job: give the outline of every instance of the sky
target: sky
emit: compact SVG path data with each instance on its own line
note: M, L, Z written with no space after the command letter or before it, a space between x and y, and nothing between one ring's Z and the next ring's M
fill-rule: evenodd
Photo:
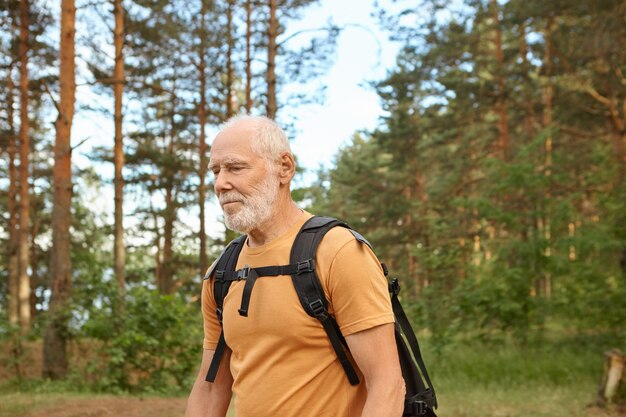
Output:
M291 138L292 149L296 155L301 166L313 170L322 165L328 167L340 146L348 143L356 130L375 128L382 112L378 97L366 83L382 79L394 62L398 47L387 40L388 34L380 30L375 18L370 15L374 12L373 1L361 0L323 0L305 10L302 19L288 26L285 37L298 30L324 27L329 19L338 26L358 24L362 27L348 27L340 34L333 64L320 79L311 82L326 85L326 99L324 103L300 106L296 108L283 107L279 109L279 119L282 113L290 118L295 117L295 137ZM79 143L88 137L85 148L98 145L108 146L113 136L113 125L109 118L100 117L92 112L83 113L79 111L76 115L73 136L73 143ZM86 102L99 98L86 86L77 92L79 101ZM78 164L92 163L79 157ZM87 148L82 153L87 154Z
M303 13L302 19L288 26L284 37L298 30L324 27L329 20L338 26L357 25L361 27L348 27L340 34L333 64L325 74L313 83L322 83L326 88L326 98L323 104L310 104L295 108L283 107L279 109L279 120L282 112L289 119L295 119L294 137L290 138L292 148L300 167L305 168L305 174L298 179L298 185L305 185L315 179L315 171L321 166L330 167L340 147L349 144L354 133L359 130L370 130L376 127L382 111L378 97L368 83L382 79L394 63L398 47L387 40L388 35L379 28L375 18L371 16L374 11L373 1L361 0L323 0L318 4L311 6ZM79 112L75 115L72 140L73 144L84 142L75 154L74 163L81 167L93 164L87 157L92 146L111 146L113 134L112 119L89 112ZM103 213L113 216L113 187L97 191L98 204ZM84 103L100 99L86 86L77 90L77 99ZM209 235L216 236L224 230L216 216L209 215ZM108 165L98 169L105 178L113 178L113 167ZM213 201L209 201L208 213L219 213L219 208ZM190 218L184 222L195 229L197 221L191 212ZM212 142L215 131L208 130L208 143ZM124 221L130 224L134 222L127 217Z
M340 147L349 143L355 131L365 129L372 129L377 126L378 118L383 114L378 97L367 82L381 80L394 62L398 47L387 40L387 34L380 30L375 19L371 15L374 10L372 1L354 0L323 0L320 4L309 8L305 18L296 26L304 28L322 27L329 18L337 25L357 24L363 27L347 27L339 36L335 63L321 80L326 86L326 99L323 105L308 105L295 110L284 109L280 111L291 112L297 117L296 130L296 137L292 139L292 149L298 158L299 165L312 170L322 165L328 167Z

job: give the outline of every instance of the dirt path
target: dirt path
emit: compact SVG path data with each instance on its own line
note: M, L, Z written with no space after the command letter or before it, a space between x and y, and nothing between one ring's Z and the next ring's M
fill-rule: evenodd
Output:
M27 411L22 414L13 414L17 417L39 417L43 416L50 417L179 417L184 414L186 399L182 398L145 398L147 399L124 397L100 397L92 399L71 399L55 401L53 405L44 406L34 411Z

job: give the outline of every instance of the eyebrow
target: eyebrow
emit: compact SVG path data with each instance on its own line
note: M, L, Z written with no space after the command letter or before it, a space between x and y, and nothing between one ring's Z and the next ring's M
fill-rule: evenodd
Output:
M210 160L209 163L208 168L211 170L218 166L222 166L243 165L250 165L245 160L234 158L226 158L220 161L216 161Z

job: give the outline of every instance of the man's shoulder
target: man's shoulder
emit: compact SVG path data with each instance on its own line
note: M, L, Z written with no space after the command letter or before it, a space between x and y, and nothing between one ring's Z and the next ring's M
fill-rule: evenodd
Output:
M352 243L358 244L362 243L357 237L358 233L355 234L353 230L345 227L337 226L328 231L320 243L320 250L322 250L328 254L336 254L344 247Z

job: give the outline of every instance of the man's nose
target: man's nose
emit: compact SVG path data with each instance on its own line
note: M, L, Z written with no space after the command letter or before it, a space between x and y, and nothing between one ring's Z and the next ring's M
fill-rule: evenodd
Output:
M220 173L215 177L214 186L214 190L216 194L218 194L223 191L226 191L232 189L232 184L231 184L227 174L225 173Z

